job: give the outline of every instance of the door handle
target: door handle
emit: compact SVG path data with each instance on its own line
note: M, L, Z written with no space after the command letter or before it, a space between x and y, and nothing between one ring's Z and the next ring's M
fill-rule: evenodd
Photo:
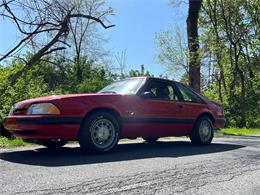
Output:
M177 105L178 108L183 108L183 105Z

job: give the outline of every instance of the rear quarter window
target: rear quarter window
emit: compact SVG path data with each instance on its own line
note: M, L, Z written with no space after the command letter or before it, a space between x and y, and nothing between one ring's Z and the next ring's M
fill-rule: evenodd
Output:
M192 91L183 85L179 83L176 83L176 85L178 88L182 96L184 101L187 102L202 103L203 103L203 100L197 95Z

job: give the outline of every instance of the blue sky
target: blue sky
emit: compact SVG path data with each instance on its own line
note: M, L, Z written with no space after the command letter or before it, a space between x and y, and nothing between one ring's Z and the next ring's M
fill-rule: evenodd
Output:
M109 39L107 47L111 52L111 54L115 54L124 50L126 50L126 64L129 69L140 69L140 65L144 64L146 69L156 76L157 76L165 72L161 64L156 64L154 57L155 51L155 46L154 42L155 34L170 27L170 25L179 25L181 30L186 31L187 4L183 3L178 5L179 0L175 1L174 5L169 5L169 0L110 0L111 6L114 10L115 15L110 17L111 23L116 25L115 27L105 30L104 32ZM3 52L11 48L16 41L15 38L17 34L14 26L0 20L0 53L3 54ZM170 0L173 2L176 0Z
M122 51L126 49L126 63L129 69L140 69L140 65L144 64L146 69L156 76L157 76L165 72L161 64L156 64L154 57L155 51L155 46L154 42L155 34L162 30L169 28L171 24L174 25L179 25L180 28L185 31L186 27L187 5L183 3L180 5L175 4L173 5L169 5L169 0L111 0L112 6L116 15L111 18L111 22L116 25L114 28L109 29L107 33L110 38L109 46L113 51L118 52Z

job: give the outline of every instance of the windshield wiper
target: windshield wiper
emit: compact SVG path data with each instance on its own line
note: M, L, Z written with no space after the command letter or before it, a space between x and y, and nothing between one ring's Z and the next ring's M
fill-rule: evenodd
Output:
M118 94L114 91L103 91L101 92L99 93L107 93Z

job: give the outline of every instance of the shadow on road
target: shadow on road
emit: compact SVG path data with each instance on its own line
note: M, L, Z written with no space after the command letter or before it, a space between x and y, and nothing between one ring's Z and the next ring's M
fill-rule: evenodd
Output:
M32 150L28 150L7 152L0 153L0 159L11 162L31 165L52 167L59 166L67 166L85 164L90 164L111 162L132 160L141 159L161 157L170 157L175 158L203 154L216 153L238 149L245 146L240 145L224 144L218 144L214 143L208 146L200 147L192 146L190 142L182 141L171 141L169 142L159 142L155 144L137 143L129 143L119 144L117 148L111 153L102 155L88 155L82 152L82 150L78 147L65 147L57 151L51 151L45 148L40 148Z

